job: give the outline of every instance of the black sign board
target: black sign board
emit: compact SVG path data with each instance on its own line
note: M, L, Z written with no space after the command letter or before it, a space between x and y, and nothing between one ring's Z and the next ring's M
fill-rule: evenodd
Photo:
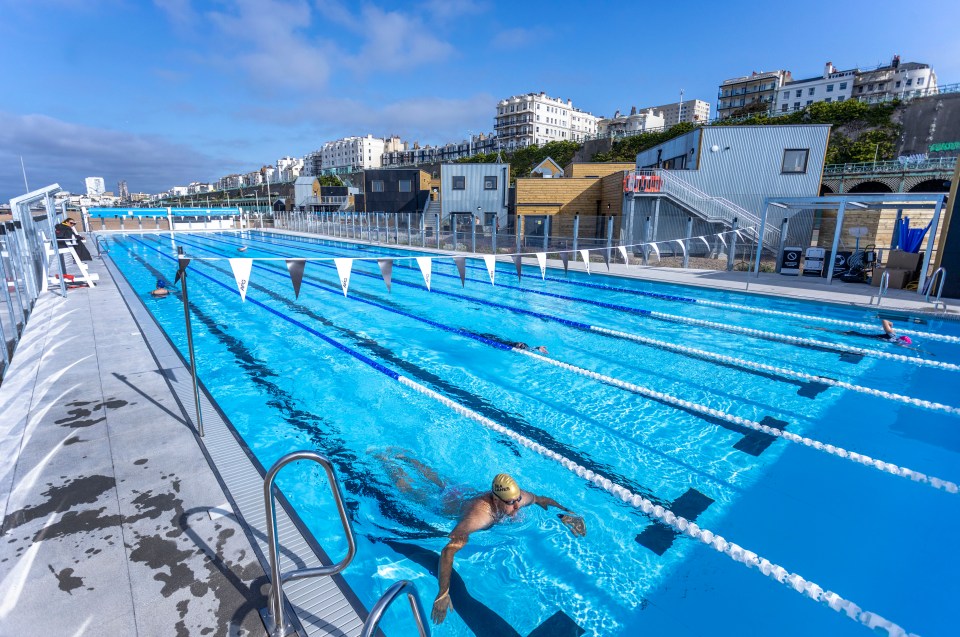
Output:
M780 270L781 274L795 275L799 274L800 264L801 258L803 253L801 248L797 247L786 247L781 254Z

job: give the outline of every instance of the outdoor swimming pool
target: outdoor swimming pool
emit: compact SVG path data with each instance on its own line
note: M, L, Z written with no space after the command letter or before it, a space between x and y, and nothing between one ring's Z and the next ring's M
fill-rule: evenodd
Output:
M851 603L919 635L950 634L959 560L948 534L960 520L956 483L960 438L955 387L960 359L960 323L930 319L894 322L899 330L910 330L921 352L842 332L879 330L877 313L601 276L549 270L544 282L537 266L526 266L518 283L513 263L500 262L493 287L483 261L467 261L465 288L451 259L434 259L430 292L410 252L262 232L114 235L108 253L182 352L186 352L182 304L149 296L157 277L174 280L177 245L190 257L190 297L200 377L263 466L298 448L318 450L336 463L358 539L358 555L344 574L368 609L396 579L413 579L428 611L438 587L431 571L455 521L455 502L488 488L494 474L508 471L526 490L554 498L586 519L587 537L575 539L554 515L529 506L514 520L473 535L454 563L465 589L454 589L454 609L434 635L567 635L579 628L591 635L685 634L866 635L868 621ZM297 464L280 474L280 487L332 558L339 559L345 546L324 477L318 467ZM375 260L355 261L346 298L332 257L395 257L389 294ZM241 303L228 258L255 258L245 303ZM283 257L308 260L299 299L295 298ZM407 634L407 608L388 612L387 634ZM550 354L538 357L505 348L497 340L545 345ZM700 528L682 534L661 520L667 509ZM806 438L796 443L768 435L780 429ZM852 451L896 466L867 464ZM713 533L751 553L732 548L706 534ZM930 478L912 480L907 468Z

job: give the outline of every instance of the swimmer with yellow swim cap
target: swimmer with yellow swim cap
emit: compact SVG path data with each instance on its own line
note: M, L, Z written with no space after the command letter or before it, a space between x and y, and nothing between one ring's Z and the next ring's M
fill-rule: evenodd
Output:
M449 535L450 541L441 552L439 568L439 592L434 602L431 615L435 624L443 623L451 603L449 592L451 575L455 554L466 545L471 532L488 529L504 519L514 517L521 508L535 503L547 511L550 506L558 508L566 513L557 515L562 523L568 527L574 536L583 537L586 533L584 520L551 498L537 495L522 490L514 479L505 472L494 476L490 492L472 499L464 507L464 512L459 522Z

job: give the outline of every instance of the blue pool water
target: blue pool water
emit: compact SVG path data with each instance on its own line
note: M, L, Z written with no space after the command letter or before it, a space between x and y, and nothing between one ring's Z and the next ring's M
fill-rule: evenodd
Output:
M389 293L373 256L410 256L410 252L260 232L193 235L116 235L108 252L182 353L186 351L182 304L148 295L158 275L172 282L178 245L190 256L190 297L200 377L263 466L295 449L315 449L336 463L358 539L358 555L344 575L367 608L397 579L413 579L428 610L437 591L435 563L465 497L486 490L496 472L509 472L525 490L554 498L586 519L587 537L574 538L551 511L528 506L515 519L474 535L456 559L455 609L435 635L568 635L639 635L665 631L687 635L865 635L868 627L668 526L558 462L558 456L598 474L793 573L918 635L952 634L959 559L950 534L960 520L960 495L729 422L736 416L952 482L959 479L960 415L835 386L834 380L958 408L959 344L920 335L914 339L921 352L842 332L852 329L823 319L880 325L875 312L607 277L550 270L544 282L537 267L526 267L518 283L513 263L499 263L494 287L481 260L468 260L464 288L452 260L434 260L430 292L414 260L395 260ZM333 559L346 550L325 479L316 467L298 464L280 474L279 486ZM345 298L332 260L309 260L299 299L295 299L283 258L357 257ZM960 324L931 318L899 319L896 328L958 337ZM255 257L246 303L241 303L227 257ZM409 610L396 605L385 626L388 634L410 634ZM548 347L546 361L499 347L497 339ZM410 379L483 418L471 417L395 379ZM828 385L751 366L750 362L832 380ZM591 331L584 326L598 326L660 342L651 344ZM516 433L536 443L547 456L517 442ZM811 339L821 344L782 342L784 337ZM750 312L737 306L754 306L781 314ZM837 351L833 345L870 351Z

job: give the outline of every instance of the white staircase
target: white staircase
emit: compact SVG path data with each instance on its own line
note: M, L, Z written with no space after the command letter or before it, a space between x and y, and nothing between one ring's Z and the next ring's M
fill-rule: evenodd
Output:
M684 180L674 171L659 169L645 169L637 171L630 171L624 180L624 192L632 192L641 195L667 196L691 212L708 221L722 223L727 227L732 227L735 218L738 228L753 227L757 234L761 221L757 215L724 198L712 196L698 189ZM765 228L763 242L765 247L776 250L779 243L780 228L768 226Z

